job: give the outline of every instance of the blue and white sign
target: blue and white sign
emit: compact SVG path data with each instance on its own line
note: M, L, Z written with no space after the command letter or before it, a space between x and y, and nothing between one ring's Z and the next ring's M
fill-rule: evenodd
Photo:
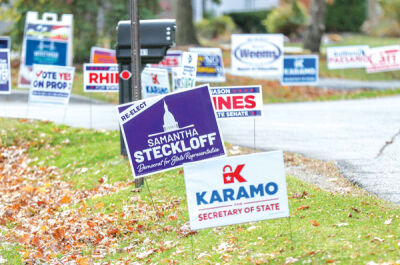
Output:
M68 104L72 88L75 68L73 67L50 66L48 65L33 65L32 79L31 86L29 96L29 103L38 103L55 104L66 105Z
M11 93L11 79L10 62L9 49L0 49L0 94L7 94Z
M84 64L84 92L119 92L119 79L118 64L101 64L93 63L91 64Z
M284 40L282 34L233 34L231 37L231 61L233 73L237 75L260 75L274 77L278 77L282 75L283 63L283 52Z
M257 118L262 117L263 113L263 109L262 86L234 86L232 87L211 87L210 90L212 97L216 114L217 114L218 119L243 118Z
M198 58L196 80L198 82L225 82L225 77L223 61L222 56L222 52L220 48L189 48L189 52L194 52L198 54Z
M318 82L319 69L318 64L318 59L319 59L317 55L302 55L298 56L284 56L284 65L283 74L281 80L281 84L290 86L299 85L316 85Z
M26 18L24 36L22 47L19 81L19 87L30 87L32 68L34 64L63 66L72 65L73 16L69 14L62 15L60 20L58 20L58 15L54 13L44 13L41 19L39 17L39 13L29 11Z
M288 200L284 166L282 151L274 151L254 154L221 158L184 165L184 174L190 225L191 230L195 230L213 227L285 217L289 216Z
M142 98L144 99L149 97L167 94L170 92L170 86L168 70L167 69L153 68L145 68L142 73L141 77L142 87Z
M197 67L197 63L198 57L197 53L189 52L183 52L182 57L182 66L180 67L174 68L172 69L172 73L173 87L174 91L179 89L192 88L194 87L196 83Z
M185 163L189 163L225 155L225 148L213 108L208 85L195 88L182 90L162 96L154 97L134 102L130 105L118 106L119 120L133 174L137 178L179 167Z

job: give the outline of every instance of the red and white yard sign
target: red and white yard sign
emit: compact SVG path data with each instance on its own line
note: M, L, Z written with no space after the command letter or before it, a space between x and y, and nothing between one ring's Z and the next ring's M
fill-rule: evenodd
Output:
M386 46L382 47L370 48L368 54L368 62L366 70L369 73L400 70L400 45L395 45L391 46Z
M270 219L285 217L289 216L288 200L284 167L283 158L283 153L280 151L259 153L241 156L219 158L195 163L184 164L184 174L191 231L192 230Z
M210 88L210 93L212 97L214 106L218 119L237 118L255 118L262 117L263 113L263 108L262 87L258 85L256 86L244 86L222 87L214 87Z

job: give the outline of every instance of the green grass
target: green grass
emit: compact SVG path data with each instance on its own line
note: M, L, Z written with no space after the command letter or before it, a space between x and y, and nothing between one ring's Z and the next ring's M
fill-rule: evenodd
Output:
M171 241L177 245L153 254L141 262L164 264L191 264L192 239L194 246L194 264L281 264L291 257L298 259L297 264L321 264L334 261L343 264L364 264L370 261L381 262L400 259L400 208L358 190L352 194L341 195L328 192L289 176L287 178L289 196L296 194L309 193L306 197L295 196L289 200L291 218L270 220L250 224L236 225L213 229L205 229L192 236L181 237L177 230L164 231L167 226L179 227L188 222L188 218L183 174L176 170L167 172L149 177L148 182L156 207L161 214L158 222L154 215L150 197L146 188L140 193L131 193L133 186L128 186L110 195L93 197L85 200L87 213L98 212L117 215L132 214L125 207L136 207L140 204L148 210L142 213L134 212L128 219L137 219L145 228L142 233L121 234L117 238L116 249L120 250L131 244L136 245L133 252L118 251L114 254L106 256L103 260L113 263L120 259L136 260L136 255L153 247L160 247L162 242ZM130 182L132 178L127 160L119 155L119 132L100 132L93 130L76 129L44 122L31 122L0 118L0 140L2 145L28 145L31 158L39 158L34 163L40 165L53 165L60 168L64 180L73 184L75 188L81 190L94 188L101 177L107 177L110 184L119 181ZM22 264L18 245L7 249L0 244L0 254L12 264ZM223 243L229 244L228 250L220 254L216 249ZM73 172L78 168L85 167L90 170L77 176ZM92 249L88 247L82 250L89 258L92 253ZM68 205L70 209L82 207L83 201L75 205ZM163 207L171 204L174 199L181 203L173 207ZM302 204L310 207L305 210L297 210ZM394 219L390 225L383 225L387 219ZM0 230L6 233L9 228L2 226ZM313 226L312 221L319 222L318 226ZM105 207L96 207L101 202ZM201 253L202 259L196 259ZM339 226L345 222L349 225Z
M0 259L2 258L8 261L9 262L5 264L23 264L23 260L19 253L20 249L21 249L18 245L12 244L5 244L0 242Z
M378 37L364 35L358 34L352 34L350 35L346 34L348 35L343 35L341 40L334 43L329 44L325 44L324 43L323 48L331 46L336 46L357 45L369 45L370 47L374 47L390 45L399 45L400 43L400 38Z

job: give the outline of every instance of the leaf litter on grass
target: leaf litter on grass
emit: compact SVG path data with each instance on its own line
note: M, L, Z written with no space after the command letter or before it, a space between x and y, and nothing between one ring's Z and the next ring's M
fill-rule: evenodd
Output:
M2 154L16 149L23 150L21 154L15 155L14 161L7 155L0 157L0 188L2 193L10 197L18 194L2 182L19 180L20 195L32 194L32 199L50 189L61 189L54 198L55 210L41 197L36 202L39 209L23 205L18 208L32 213L20 215L27 220L14 220L4 219L0 226L0 240L14 245L18 243L21 247L15 248L13 255L19 251L27 264L121 264L185 264L190 258L189 243L192 237L199 244L194 251L194 258L203 253L195 264L265 264L273 263L283 264L291 257L299 262L324 264L329 260L339 263L364 264L369 261L382 262L398 257L393 255L398 249L400 242L398 236L398 210L384 215L391 208L368 198L350 185L345 185L346 189L321 189L320 185L310 186L288 177L289 196L293 219L294 237L302 241L301 249L289 240L287 233L275 232L279 226L273 221L256 224L261 228L253 229L253 224L230 227L218 228L192 235L186 219L184 195L183 189L170 187L179 183L178 187L182 187L183 179L183 172L178 170L160 175L153 179L155 196L156 212L152 211L152 204L132 188L132 182L124 184L113 183L112 170L98 175L94 173L98 166L85 166L90 168L89 172L78 176L84 180L95 177L92 185L83 190L69 181L68 175L78 168L84 168L85 163L76 158L66 166L61 163L52 163L53 143L32 137L23 137L24 130L15 129L20 133L16 140L7 140L8 145L18 145L19 147L0 148ZM305 164L317 176L336 180L328 183L342 187L341 178L332 165L322 167L314 161L285 152L285 163L287 167L298 167ZM37 157L32 150L38 148L48 150L39 158L34 158L30 164L27 149L33 157ZM8 206L0 209L0 218L4 218L4 209L13 209L13 203L4 203L0 197L0 205ZM77 138L70 134L67 149L77 142ZM23 232L28 235L27 241L22 243L17 242ZM69 250L62 249L64 241L74 243ZM227 147L235 153L243 153L242 149L235 146ZM50 249L52 240L61 245L60 249ZM89 240L95 238L92 233L105 237L98 242ZM33 224L24 230L22 223L31 220ZM92 191L103 187L111 189L103 193ZM75 224L81 231L71 231L70 224ZM31 172L44 171L34 177L30 177ZM320 225L315 227L309 220L316 220ZM43 166L47 164L56 164L59 168ZM393 219L390 225L384 225L385 220ZM311 208L296 211L302 205ZM1 253L10 263L10 255ZM225 248L223 243L234 246L233 250L229 247ZM21 168L19 160L25 161L25 166ZM15 171L6 174L4 168ZM38 220L38 215L43 216L41 224ZM48 219L55 219L54 223L49 224ZM25 143L33 138L34 144ZM348 222L349 226L336 226ZM375 237L386 240L380 243ZM87 236L83 231L87 231L93 237ZM353 218L348 218L348 212L352 213ZM6 135L11 129L7 129L2 135ZM367 239L365 230L371 234ZM257 240L248 240L254 235ZM30 243L39 243L39 248ZM353 194L362 195L354 199ZM126 176L118 179L127 181ZM126 163L121 159L117 163ZM180 178L171 178L172 174ZM87 145L82 146L92 151ZM267 241L272 236L274 241ZM40 253L47 252L47 257ZM220 254L217 247L221 245ZM52 177L50 168L54 172Z
M140 234L145 230L154 230L154 233L158 233L159 227L146 224L155 223L153 211L148 204L138 198L135 199L135 204L125 205L123 213L116 211L109 213L95 211L104 208L104 203L100 202L94 205L94 211L86 205L85 200L92 198L111 194L128 187L130 184L119 182L112 185L103 183L90 190L75 190L70 183L62 181L59 170L55 167L38 166L30 165L31 160L27 154L27 149L20 147L0 147L0 227L11 224L14 228L8 229L4 237L9 242L17 243L22 247L21 254L26 264L34 264L38 262L54 264L92 264L92 259L100 259L118 252L117 240L120 235L135 235ZM152 247L137 254L137 259L145 258L158 251L162 251L172 247L172 242L154 242L149 242ZM119 250L121 252L131 252L137 247L132 243L130 246ZM85 256L84 249L90 250L90 258ZM185 226L182 232L183 236L188 233ZM70 207L75 205L80 205L80 207Z

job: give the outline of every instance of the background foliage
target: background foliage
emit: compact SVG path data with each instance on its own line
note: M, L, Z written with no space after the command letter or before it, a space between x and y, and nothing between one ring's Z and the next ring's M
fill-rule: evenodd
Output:
M17 49L21 47L23 36L26 15L27 11L52 12L59 14L74 14L74 58L75 62L87 62L90 55L90 47L98 45L103 46L105 45L114 47L116 40L116 28L118 21L125 20L130 18L129 10L129 0L60 0L56 1L52 0L16 0L7 10L3 7L8 3L4 1L0 12L0 19L11 19L13 23L10 30L10 35L12 39L13 48ZM145 19L154 18L154 14L158 8L158 0L140 0L141 13L141 19ZM104 19L104 26L102 30L98 32L97 22L100 17L99 12L100 10Z
M267 32L265 28L262 23L262 19L263 20L267 17L270 12L269 10L265 11L266 10L262 11L242 12L235 12L228 14L233 20L238 28L244 33L265 33Z
M367 1L363 0L335 0L332 4L328 4L325 18L326 28L327 31L346 32L360 32L360 29L367 16Z
M209 39L222 38L229 40L232 33L234 33L235 28L235 24L230 16L222 16L220 17L212 17L208 19L204 19L196 23L196 28L197 32L201 37Z
M292 1L289 3L283 2L280 6L275 9L268 15L266 19L262 21L263 24L269 33L282 33L286 36L291 36L300 33L305 25L308 19L306 10L302 4L297 1Z
M379 19L379 23L378 23L371 28L367 28L366 32L371 35L375 36L384 37L400 37L400 1L396 0L380 0L379 3L382 9L383 13Z

